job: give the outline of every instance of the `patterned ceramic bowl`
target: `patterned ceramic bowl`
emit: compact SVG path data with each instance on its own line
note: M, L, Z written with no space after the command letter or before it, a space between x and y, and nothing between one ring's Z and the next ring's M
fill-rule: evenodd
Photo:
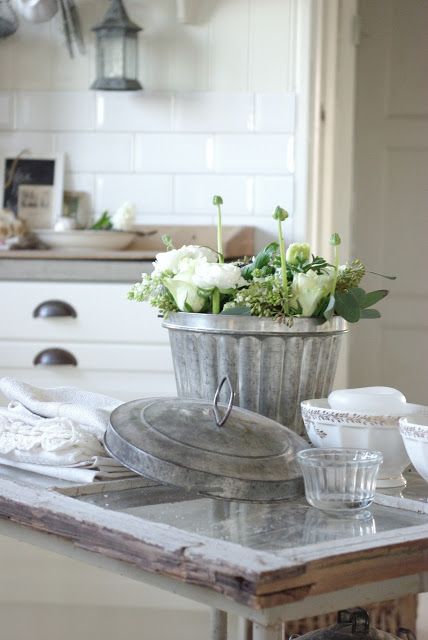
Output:
M428 482L428 415L418 415L410 417L404 417L399 420L399 425L401 436L405 446L408 455L417 472Z
M381 488L405 486L406 482L402 474L410 462L409 457L400 434L399 416L392 416L370 415L358 412L349 412L331 409L326 398L303 401L301 405L303 419L309 439L315 447L329 448L334 447L359 448L380 451L383 455L384 460L378 474L377 487ZM425 414L428 423L428 407L421 405L407 403L407 416L414 414ZM427 428L427 451L428 449L428 426ZM427 455L427 472L428 470L428 453Z

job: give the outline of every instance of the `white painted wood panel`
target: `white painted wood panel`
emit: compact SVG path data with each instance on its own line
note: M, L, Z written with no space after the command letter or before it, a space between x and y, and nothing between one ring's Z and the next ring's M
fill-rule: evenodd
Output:
M350 385L384 384L402 389L410 400L427 404L428 356L427 342L428 330L428 288L426 274L426 261L428 230L428 87L426 80L428 69L428 0L360 0L362 21L361 40L358 49L356 120L356 157L354 223L354 250L373 270L396 274L399 280L390 284L391 296L382 304L383 320L370 323L360 323L351 330ZM419 640L428 640L428 599L427 595L420 597L417 636ZM382 288L386 283L372 277L370 283L373 288Z
M173 373L139 372L115 372L85 371L69 367L35 367L31 369L14 367L12 368L0 368L0 376L11 376L35 386L46 387L73 386L107 395L124 401L128 401L148 396L171 395L176 395L175 379Z
M414 0L404 3L394 0L365 0L361 3L362 19L362 37L358 52L356 127L356 149L354 253L360 256L372 270L398 275L397 281L390 283L371 276L369 280L371 288L390 287L391 295L379 308L383 310L383 320L361 323L351 329L351 347L350 364L352 385L387 384L401 388L414 402L427 402L428 359L424 355L427 332L426 308L428 303L428 288L425 261L428 233L428 95L418 79L426 72L426 59L421 53L427 47L428 0Z
M1 313L0 318L0 339L39 340L49 340L73 342L113 342L143 344L168 344L167 330L163 329L156 310L145 303L135 303L128 300L126 296L129 286L121 284L101 283L87 283L19 282L0 282ZM72 305L77 313L77 318L33 318L33 312L39 304L52 299L61 300Z

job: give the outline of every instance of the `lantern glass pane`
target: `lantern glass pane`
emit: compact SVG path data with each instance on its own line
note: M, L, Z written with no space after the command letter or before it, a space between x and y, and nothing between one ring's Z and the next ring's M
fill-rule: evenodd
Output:
M110 36L101 39L101 47L104 66L103 77L108 78L123 77L124 73L124 40L122 36Z
M137 41L136 36L132 35L125 38L125 77L129 79L136 79L138 74L138 70L137 69L138 65L137 54Z

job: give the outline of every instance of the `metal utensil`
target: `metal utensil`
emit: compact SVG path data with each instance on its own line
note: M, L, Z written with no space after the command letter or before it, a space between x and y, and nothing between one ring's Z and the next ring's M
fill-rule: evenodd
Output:
M17 29L19 24L17 16L11 5L10 0L0 0L0 38L5 38L15 33Z
M28 21L38 23L46 22L52 19L58 10L58 4L57 0L15 0L18 12Z

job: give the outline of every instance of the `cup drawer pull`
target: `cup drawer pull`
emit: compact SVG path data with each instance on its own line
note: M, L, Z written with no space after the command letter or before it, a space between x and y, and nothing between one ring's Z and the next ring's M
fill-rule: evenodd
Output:
M59 300L49 300L39 304L33 311L33 317L36 318L59 317L70 317L77 318L77 313L73 307L69 303Z
M33 365L52 366L59 366L66 365L77 366L77 360L73 354L66 350L57 348L50 348L42 351L36 355L33 361Z

